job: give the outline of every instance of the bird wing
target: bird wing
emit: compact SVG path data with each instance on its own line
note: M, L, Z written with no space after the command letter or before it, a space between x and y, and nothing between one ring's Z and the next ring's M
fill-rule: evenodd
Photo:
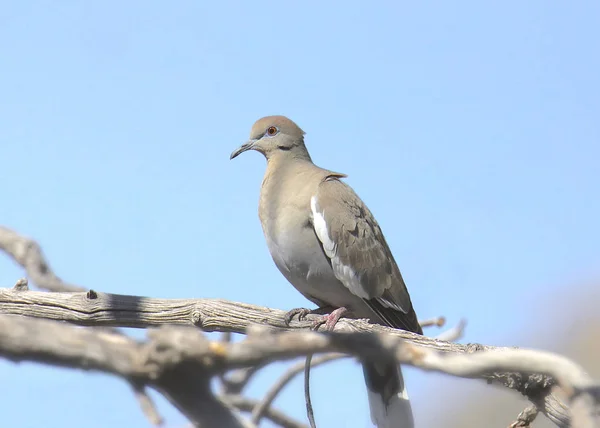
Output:
M336 277L353 294L360 297L380 319L384 323L392 327L414 332L423 333L416 317L406 286L388 245L378 224L369 209L350 187L331 174L319 184L316 194L311 197L311 207L314 231L320 242L324 253L329 260Z

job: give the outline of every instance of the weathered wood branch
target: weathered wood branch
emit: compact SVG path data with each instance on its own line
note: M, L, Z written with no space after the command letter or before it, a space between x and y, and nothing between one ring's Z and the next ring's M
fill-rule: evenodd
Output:
M298 339L289 340L297 345L286 350L269 346L270 352L268 357L254 349L255 358L241 361L229 360L226 368L241 367L264 364L269 358L281 359L322 352L344 352L362 358L378 358L373 354L366 354L353 348L337 337L304 331L311 323L311 315L304 322L294 321L289 327L284 324L284 311L217 299L157 299L145 297L117 295L93 292L52 293L0 288L0 315L20 315L62 321L85 326L104 326L145 328L169 325L196 326L207 332L218 331L245 333L257 326L279 331L294 330L305 346L298 345ZM375 343L366 344L373 336L386 345L386 354L403 339L408 346L401 352L393 355L399 362L458 376L484 379L516 390L527 396L544 413L560 426L569 426L567 407L550 391L557 381L574 397L578 396L575 392L592 381L559 357L536 352L471 344L465 345L442 341L357 320L343 319L336 327L335 332L356 333L339 337L352 337L351 341L361 341L365 349L378 349ZM174 395L174 385L166 385L164 381L154 387L163 391L179 408L183 397ZM70 364L74 362L51 359L60 347L38 357L45 362ZM315 347L318 337L336 337L335 346L333 342ZM114 346L110 348L110 354L121 356L123 351ZM168 337L179 337L181 345L190 341L179 334ZM206 385L206 374L203 382L196 378L194 385ZM139 374L118 372L133 377ZM185 379L191 379L186 370ZM375 333L366 336L359 333ZM109 370L99 366L95 369ZM198 420L201 415L192 415ZM91 334L91 330L80 330ZM110 357L106 353L104 362ZM566 367L562 372L556 370Z
M0 226L0 250L2 250L26 270L28 277L40 287L52 291L84 291L85 288L65 282L56 275L50 267L39 244L35 241L16 232L4 226Z
M0 355L15 362L25 361L42 362L47 364L102 372L117 375L138 385L151 386L160 391L198 427L210 427L221 426L238 428L245 426L235 415L226 404L214 396L210 387L211 371L209 366L201 361L182 363L186 347L163 347L157 344L165 344L172 339L162 337L171 333L167 330L154 330L150 339L145 345L124 336L93 329L83 329L56 321L4 315L0 318ZM186 341L187 345L195 347L198 351L210 348L213 344L197 334Z
M0 226L0 248L25 269L28 275L39 287L60 293L29 292L26 281L19 281L14 289L0 289L0 356L16 361L33 361L87 370L95 370L120 376L130 383L149 420L157 424L161 419L145 392L147 386L159 390L198 427L253 427L252 422L241 418L233 408L254 413L254 420L260 419L261 414L283 427L300 428L304 425L269 407L272 393L261 402L238 395L256 370L272 361L316 353L339 352L362 359L392 359L405 364L462 377L483 379L516 390L527 396L534 406L527 408L512 425L528 426L539 410L560 427L592 428L598 425L599 387L574 363L555 354L471 344L461 345L367 323L361 320L341 320L333 333L325 334L306 331L312 320L284 325L283 311L217 299L160 299L99 293L67 283L54 274L37 243L7 228ZM58 321L64 321L81 326L150 328L147 342L138 342L107 328L81 329ZM210 341L199 328L205 331L250 333L246 340L235 343ZM218 375L223 381L223 393L217 397L210 389L210 378ZM454 341L463 332L461 325L440 336ZM565 394L570 407L565 404L552 392L558 388ZM223 373L235 367L240 368L228 377ZM441 318L424 323L439 324Z

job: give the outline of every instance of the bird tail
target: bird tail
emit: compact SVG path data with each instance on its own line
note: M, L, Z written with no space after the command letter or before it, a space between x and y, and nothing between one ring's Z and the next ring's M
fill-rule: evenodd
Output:
M363 370L368 391L368 397L372 422L379 428L414 428L414 421L411 407L400 367L394 364L370 363L363 363Z

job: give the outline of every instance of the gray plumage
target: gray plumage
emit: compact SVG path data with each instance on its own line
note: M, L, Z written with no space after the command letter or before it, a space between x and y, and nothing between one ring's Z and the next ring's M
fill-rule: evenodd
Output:
M370 210L349 186L341 180L346 176L314 165L304 143L304 132L292 121L282 116L270 116L258 120L252 128L249 141L232 153L231 159L247 150L257 150L267 158L267 166L260 193L259 216L270 253L279 270L294 287L307 298L319 306L346 307L354 318L366 318L373 322L418 333L422 333L403 279L381 230ZM368 389L373 422L381 428L412 426L412 415L399 368L395 366L367 364L363 366Z

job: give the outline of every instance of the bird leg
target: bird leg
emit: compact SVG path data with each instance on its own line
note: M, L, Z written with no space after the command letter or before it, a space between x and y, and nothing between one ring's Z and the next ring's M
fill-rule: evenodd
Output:
M284 323L289 326L293 318L297 315L299 321L303 321L308 314L315 314L322 315L326 314L335 310L335 308L331 306L325 306L314 309L302 308L296 308L289 311L284 315Z
M330 314L324 315L321 319L314 322L312 328L314 331L318 330L321 325L325 324L325 331L332 331L339 320L348 310L347 308L343 307L339 307L331 312Z
M311 313L311 310L307 308L295 308L285 313L284 318L284 322L286 326L289 326L293 318L297 315L299 321L303 321L308 314Z

